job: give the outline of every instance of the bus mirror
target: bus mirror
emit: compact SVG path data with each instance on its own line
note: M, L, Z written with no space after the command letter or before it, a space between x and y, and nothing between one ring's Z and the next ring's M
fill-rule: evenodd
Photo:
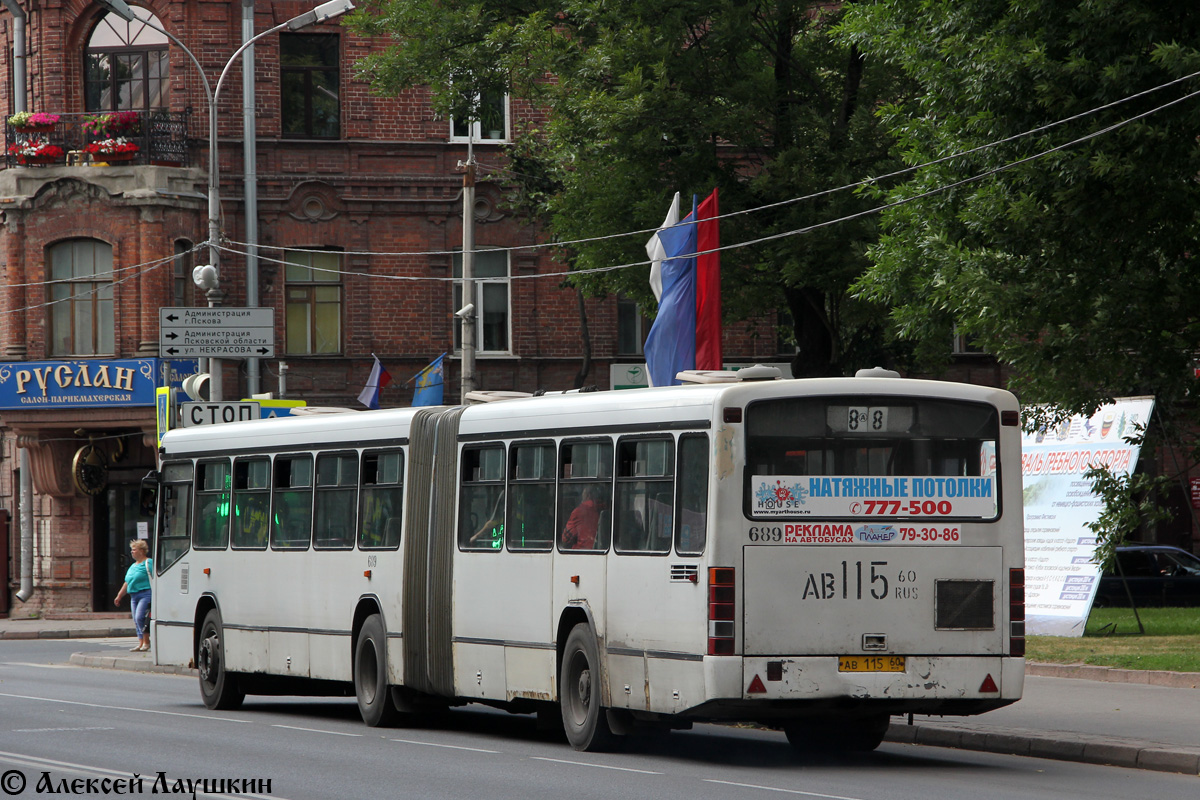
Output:
M141 481L139 496L140 507L143 515L152 517L155 513L159 482L159 475L157 471L151 471Z

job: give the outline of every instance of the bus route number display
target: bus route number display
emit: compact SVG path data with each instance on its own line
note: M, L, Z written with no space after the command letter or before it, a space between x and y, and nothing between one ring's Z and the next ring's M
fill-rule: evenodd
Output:
M868 477L854 476L776 476L752 477L751 516L755 518L785 518L808 517L837 518L955 518L992 519L998 513L995 476L959 476L937 477L909 476Z

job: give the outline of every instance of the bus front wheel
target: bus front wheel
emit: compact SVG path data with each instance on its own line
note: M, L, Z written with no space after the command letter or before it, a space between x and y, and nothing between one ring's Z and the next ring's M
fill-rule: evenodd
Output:
M597 751L611 748L616 738L609 728L605 711L601 704L601 674L598 650L595 638L587 624L579 623L571 630L564 647L559 683L560 705L564 729L568 740L574 749L582 751Z
M882 743L890 724L890 715L881 714L857 719L825 718L809 718L791 721L784 725L784 730L790 744L800 753L825 752L869 752L874 750Z
M210 709L219 710L231 710L240 707L246 694L240 689L237 676L228 672L226 668L223 640L223 630L220 612L214 608L207 613L202 624L198 649L197 663L201 693L204 704Z
M373 727L393 727L398 721L399 713L393 700L388 681L386 634L380 615L374 614L365 620L356 643L353 675L357 701L361 716L367 725Z

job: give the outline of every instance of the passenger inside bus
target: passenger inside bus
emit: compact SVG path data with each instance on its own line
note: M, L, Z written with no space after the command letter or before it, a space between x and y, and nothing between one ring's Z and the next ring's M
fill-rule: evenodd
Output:
M562 548L588 550L597 549L597 534L601 515L605 510L599 485L590 484L585 487L581 502L570 514L562 535Z

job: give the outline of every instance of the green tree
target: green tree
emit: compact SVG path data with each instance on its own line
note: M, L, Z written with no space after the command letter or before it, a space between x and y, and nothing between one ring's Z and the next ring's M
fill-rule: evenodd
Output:
M900 204L884 213L880 241L869 250L873 264L858 285L862 296L889 305L900 335L913 343L927 364L956 327L1014 368L1013 387L1025 402L1061 412L1089 413L1112 396L1154 394L1161 428L1196 422L1194 361L1200 349L1200 304L1196 300L1200 228L1200 96L1160 108L1200 89L1200 78L1170 83L1200 71L1200 7L1185 0L880 0L851 8L842 31L849 43L902 69L922 90L907 102L889 105L881 115L909 165L921 165L1075 117L1071 122L916 170L908 180L881 193L881 199ZM1132 529L1164 519L1156 500L1177 474L1122 476L1092 472L1093 488L1105 499L1106 511L1091 527L1100 537L1100 560L1111 560L1113 549ZM1015 162L1062 147L1056 151L989 175Z
M1200 230L1200 98L1193 98L1088 140L947 191L920 196L1087 136L1200 89L1200 79L1193 79L1027 137L921 169L885 193L886 201L910 201L883 214L881 239L870 251L872 266L859 284L863 296L889 305L901 335L932 357L956 326L1015 369L1014 387L1025 402L1051 403L1071 412L1090 412L1108 397L1154 393L1160 406L1178 410L1196 386L1190 365L1200 348L1197 241ZM863 51L901 68L922 90L908 101L891 105L881 114L909 164L916 165L1001 140L1130 97L1200 70L1200 52L1176 42L1200 42L1200 8L1193 3L1138 0L881 0L851 8L842 32Z
M648 228L660 223L674 190L702 195L719 186L723 212L758 207L858 181L894 166L875 106L902 90L893 73L830 35L842 11L827 3L802 0L618 0L614 2L519 0L371 0L352 22L362 32L391 38L387 50L364 59L361 66L379 92L395 93L412 86L427 85L436 111L463 119L478 114L472 98L494 92L511 92L545 111L542 124L519 127L510 154L514 203L560 243ZM800 351L794 367L799 374L833 374L893 359L886 349L885 312L868 301L852 298L849 288L867 266L865 252L876 236L874 219L866 218L721 254L726 320L760 316L765 308L787 309ZM722 241L726 244L797 230L865 209L872 200L847 191L722 221ZM647 234L563 246L562 257L576 270L644 261ZM572 282L589 295L620 291L653 308L645 268L576 276Z

